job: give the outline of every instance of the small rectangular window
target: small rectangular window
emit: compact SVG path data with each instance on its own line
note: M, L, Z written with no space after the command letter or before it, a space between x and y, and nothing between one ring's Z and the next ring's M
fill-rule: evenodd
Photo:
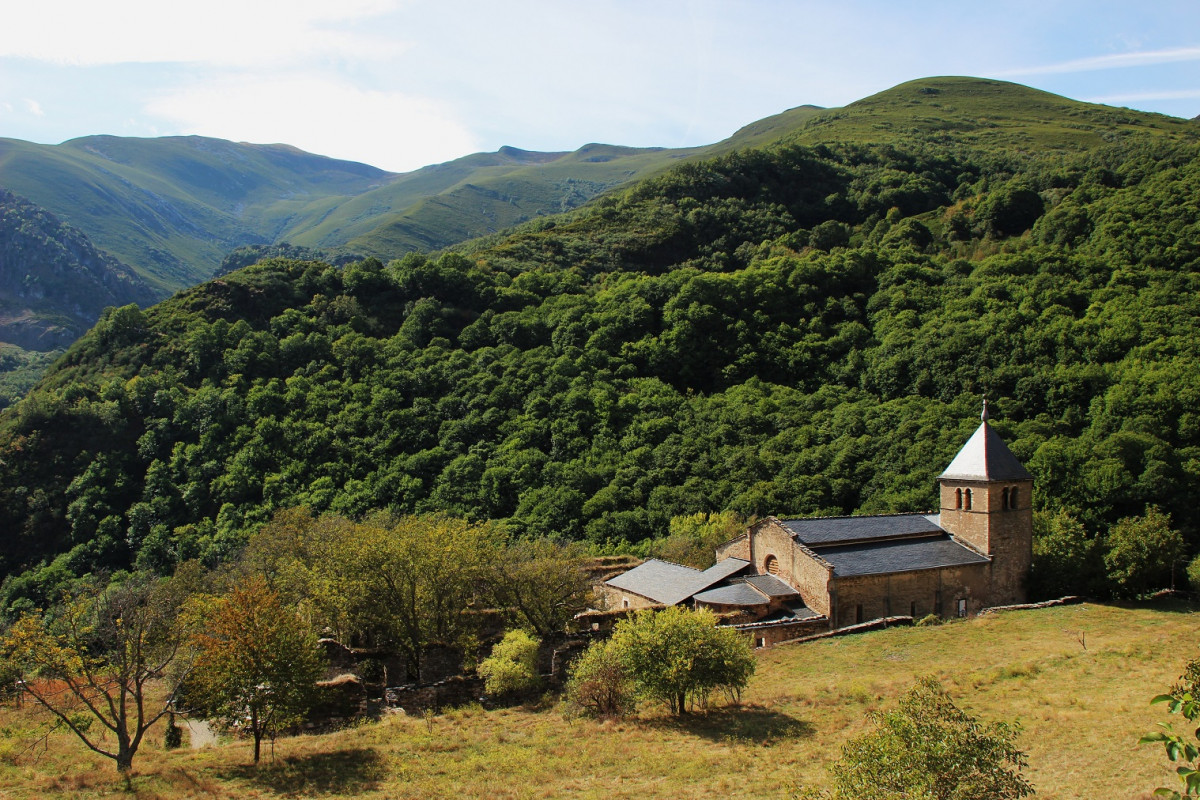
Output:
M910 605L910 616L916 619L917 613L917 608L914 600Z
M856 623L863 623L863 606L860 604L856 606Z
M958 599L957 604L957 615L960 617L967 617L967 599Z

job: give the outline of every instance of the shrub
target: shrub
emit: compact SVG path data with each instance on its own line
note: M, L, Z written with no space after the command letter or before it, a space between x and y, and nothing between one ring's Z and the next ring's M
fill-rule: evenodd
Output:
M490 656L482 661L478 668L479 675L484 678L486 692L491 695L502 695L526 690L536 685L539 679L536 667L539 641L522 630L511 630L506 633L501 642L494 647Z
M1113 591L1120 596L1132 597L1169 586L1174 589L1174 567L1183 554L1184 542L1181 533L1171 527L1171 517L1156 506L1150 505L1143 516L1120 519L1110 530L1107 539L1108 550L1103 557Z
M636 700L633 676L621 657L620 649L611 639L593 643L574 664L566 688L567 705L575 712L594 717L619 717L631 713L636 707Z
M1200 594L1200 554L1189 563L1186 569L1186 574L1189 586L1193 592Z
M1014 745L1019 727L1005 723L984 723L958 708L936 680L926 677L918 681L901 699L897 710L884 713L872 712L869 716L876 729L846 743L840 760L831 766L832 792L823 795L830 800L845 800L869 797L878 800L902 800L919 797L934 800L1002 800L1032 795L1033 788L1020 772L1026 765L1025 754Z

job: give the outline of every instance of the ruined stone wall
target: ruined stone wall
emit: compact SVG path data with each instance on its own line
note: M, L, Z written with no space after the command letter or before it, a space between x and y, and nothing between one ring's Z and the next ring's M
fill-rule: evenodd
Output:
M386 688L385 699L388 706L400 708L409 714L418 714L426 710L438 711L443 709L463 706L478 701L483 694L483 680L476 677L455 676L432 684L410 685Z
M801 637L828 631L830 623L823 616L814 618L769 624L735 626L738 630L751 638L752 645L757 648L762 647L769 647L784 641L788 641Z
M974 615L991 603L991 564L984 563L963 566L874 575L834 578L835 610L832 619L835 627L843 627L878 618L905 615L918 619L931 613L946 617L958 616L959 600L965 601L965 614Z

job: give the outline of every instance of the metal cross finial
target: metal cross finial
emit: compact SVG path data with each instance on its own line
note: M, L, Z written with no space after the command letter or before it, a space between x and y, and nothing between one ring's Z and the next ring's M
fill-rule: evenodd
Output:
M984 398L981 416L981 420L985 422L989 420L988 405L987 400L988 399Z

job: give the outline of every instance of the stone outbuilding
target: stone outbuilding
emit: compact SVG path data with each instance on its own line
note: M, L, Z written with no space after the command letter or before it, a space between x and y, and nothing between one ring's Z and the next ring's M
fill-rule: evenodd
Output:
M988 423L986 404L981 424L940 476L940 512L784 520L768 516L717 549L717 564L704 571L652 559L598 587L611 608L633 608L685 604L734 615L739 627L753 629L758 644L769 644L783 634L771 634L772 626L787 628L820 620L826 628L838 628L888 616L970 616L987 607L1025 602L1025 583L1032 561L1032 477Z

